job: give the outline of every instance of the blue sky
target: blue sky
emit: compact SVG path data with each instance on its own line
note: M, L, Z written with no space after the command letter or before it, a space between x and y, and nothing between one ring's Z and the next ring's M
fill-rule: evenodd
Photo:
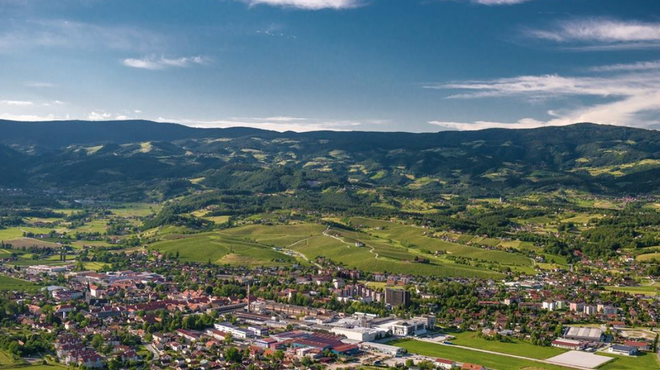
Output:
M248 126L281 131L342 130L409 131L469 130L493 127L521 128L568 124L583 121L660 129L660 0L121 0L0 0L0 118L23 120L79 119L104 120L140 118L204 127Z

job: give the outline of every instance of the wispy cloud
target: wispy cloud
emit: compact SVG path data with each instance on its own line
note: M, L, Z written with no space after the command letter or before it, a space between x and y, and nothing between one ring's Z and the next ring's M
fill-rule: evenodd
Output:
M457 99L500 98L510 98L528 101L557 99L572 96L576 97L581 96L602 101L572 109L554 110L546 111L548 119L525 118L515 122L496 122L481 120L470 122L449 122L441 120L430 121L429 123L447 128L465 130L495 127L526 128L553 125L566 125L578 122L586 122L643 127L647 127L654 123L646 120L648 113L660 113L660 72L647 68L634 69L620 67L606 70L610 74L601 76L561 76L557 75L523 76L482 81L471 81L443 84L429 84L425 88L438 89L464 90L464 92L450 95L446 98Z
M12 106L29 106L33 105L33 102L29 101L11 100L0 100L0 104Z
M519 4L531 1L534 1L532 0L463 0L473 3L484 5L512 5Z
M138 27L121 25L107 26L64 20L35 20L21 21L4 19L5 23L0 28L0 53L9 53L27 49L42 48L50 48L58 50L65 49L84 49L88 50L101 49L141 51L158 50L163 48L165 41L161 35L149 31Z
M133 68L152 70L161 70L172 67L177 68L184 68L193 65L199 65L208 63L209 59L202 56L198 56L174 58L169 58L161 57L157 58L152 56L139 59L130 58L122 60L123 65Z
M660 23L656 23L636 21L627 21L609 18L588 18L586 19L576 19L560 21L545 29L528 29L523 33L529 37L558 43L564 45L572 46L577 49L582 47L586 50L621 49L640 49L660 47Z
M25 85L26 87L37 88L50 88L55 87L55 85L51 83L45 82L26 82Z
M251 6L263 4L273 6L310 10L333 9L348 9L357 7L365 3L365 1L359 0L239 0L247 3Z
M649 61L633 63L625 64L617 64L602 66L593 67L588 70L596 72L608 72L631 71L638 71L653 70L660 69L660 59L655 61Z

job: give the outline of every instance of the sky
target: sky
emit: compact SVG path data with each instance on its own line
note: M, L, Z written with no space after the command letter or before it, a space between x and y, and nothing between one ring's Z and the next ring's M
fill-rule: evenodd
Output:
M252 127L281 131L342 130L427 132L492 128L527 128L587 122L660 129L660 0L51 0L0 0L0 119L28 121L77 119L86 120L146 119L202 127Z

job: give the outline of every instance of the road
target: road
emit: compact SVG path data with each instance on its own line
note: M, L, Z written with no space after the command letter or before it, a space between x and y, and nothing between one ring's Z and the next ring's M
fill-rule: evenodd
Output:
M316 262L310 261L308 257L303 254L295 250L287 249L299 243L309 240L309 238L304 238L293 243L284 248L280 249L288 253L296 256L303 259L309 263L313 264L314 265L319 268L322 268L322 266Z
M337 240L342 243L347 245L347 248L349 248L354 245L345 241L341 238L328 233L330 229L330 227L328 227L323 233L324 236L330 237ZM376 252L374 247L369 247L370 249L370 253L374 254L376 259L380 258L379 257L378 253ZM366 247L366 243L362 243L365 245Z
M145 344L145 348L149 351L154 355L153 359L154 361L158 361L160 359L160 355L158 350L154 348L152 344L148 343L150 344Z

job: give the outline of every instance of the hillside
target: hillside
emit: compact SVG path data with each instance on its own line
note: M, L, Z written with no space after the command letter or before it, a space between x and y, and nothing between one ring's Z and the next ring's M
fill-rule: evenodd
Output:
M495 129L471 132L405 133L363 132L336 132L282 133L246 128L204 129L146 121L122 121L102 122L64 121L31 123L0 121L0 171L11 175L0 178L0 185L36 189L56 189L91 197L111 197L137 200L155 196L163 198L193 189L236 189L269 193L290 190L319 190L337 186L367 189L381 187L425 194L445 193L490 196L534 190L573 188L604 194L636 194L657 191L660 184L655 180L660 173L660 132L647 130L582 123L569 126L521 130Z

